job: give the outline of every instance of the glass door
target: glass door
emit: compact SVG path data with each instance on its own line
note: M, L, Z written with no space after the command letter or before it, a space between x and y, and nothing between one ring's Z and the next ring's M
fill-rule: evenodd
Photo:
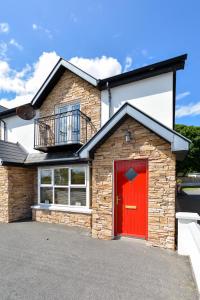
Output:
M56 108L56 113L58 114L62 114L57 118L56 125L56 129L57 127L56 133L57 137L56 138L56 142L59 144L64 144L68 143L79 142L80 140L80 103L75 103L73 104L69 104L61 106Z

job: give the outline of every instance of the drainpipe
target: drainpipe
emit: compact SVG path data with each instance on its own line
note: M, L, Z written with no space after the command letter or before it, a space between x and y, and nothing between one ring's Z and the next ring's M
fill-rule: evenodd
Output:
M108 80L106 83L107 90L108 92L108 96L109 110L109 119L111 116L111 98L112 100L111 92Z
M6 122L2 119L0 119L0 122L4 123L3 124L3 131L4 137L3 135L3 140L6 141ZM2 136L1 139L2 141ZM1 129L1 125L0 127Z

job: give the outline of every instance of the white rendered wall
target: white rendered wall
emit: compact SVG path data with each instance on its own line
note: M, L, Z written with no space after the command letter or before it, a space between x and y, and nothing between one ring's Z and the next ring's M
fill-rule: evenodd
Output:
M6 123L7 133L7 141L14 142L14 143L18 142L24 147L26 151L30 153L32 152L36 152L37 151L33 149L34 145L34 119L30 120L24 120L15 115L4 119Z
M171 128L173 127L173 72L160 75L154 77L141 80L123 85L111 88L112 103L111 110L112 114L116 112L125 102L129 102L131 104L167 126ZM101 105L101 125L103 125L109 118L108 93L107 89L101 92L102 107Z
M196 213L183 212L179 212L175 214L178 221L178 254L182 255L186 255L190 257L190 260L193 270L199 292L200 294L200 225L196 222L200 220L200 216Z

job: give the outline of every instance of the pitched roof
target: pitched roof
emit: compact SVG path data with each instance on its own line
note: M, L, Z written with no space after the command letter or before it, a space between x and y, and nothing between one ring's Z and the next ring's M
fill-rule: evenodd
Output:
M31 104L36 108L40 107L41 104L44 99L56 84L62 75L65 71L66 70L68 70L77 75L91 84L95 86L99 85L98 84L98 80L89 74L79 68L68 61L67 61L62 58L61 57L49 75L32 100Z
M71 63L61 58L56 65L43 84L34 97L31 103L35 108L39 108L45 98L52 89L56 84L64 72L65 70L69 70L80 77L87 81L94 86L101 90L107 88L107 81L111 87L116 86L143 79L165 73L178 70L184 68L185 61L188 55L184 54L184 55L179 56L163 61L153 64L137 69L114 76L103 79L97 79L82 70Z
M189 140L175 131L171 129L160 123L135 107L129 104L130 103L125 103L99 131L84 145L75 153L70 151L71 152L45 153L34 153L28 154L19 143L6 142L0 140L0 159L1 165L34 165L72 163L80 163L87 162L92 154L98 146L102 144L107 137L116 129L127 116L131 117L167 141L171 144L171 151L177 154L177 159L182 160L188 152L189 148L190 140Z
M14 108L8 109L7 109L3 111L0 111L0 118L4 118L14 116L12 115L16 115L16 109L17 107Z
M0 106L0 112L2 112L6 110L7 110L7 108L1 105Z
M27 153L22 146L18 143L7 142L5 141L0 140L0 161L1 165L8 164L23 164L27 156Z
M187 58L187 54L179 56L166 60L137 69L117 75L100 80L95 78L66 60L60 58L55 66L32 100L31 104L35 109L39 108L46 97L56 84L62 75L66 71L64 70L69 70L80 77L87 81L94 86L101 90L106 89L108 83L110 87L118 86L124 84L140 80L169 72L174 72L180 69L184 69L185 61ZM16 114L16 106L15 108L7 109L2 112L0 108L0 118L2 117L4 118L12 116Z
M125 103L104 125L87 143L80 148L77 152L80 158L89 158L96 148L103 143L106 138L110 135L125 117L129 116L131 117L167 141L171 144L171 151L177 154L177 159L183 159L187 153L189 149L190 140L189 140L175 131L167 127L156 120L152 118L137 108L133 106L128 103Z
M66 152L48 153L31 153L29 154L24 162L25 165L34 165L53 164L72 163L78 163L83 162L86 160L84 159L80 160L80 159L74 152L70 151L64 151Z
M107 78L103 79L99 81L98 85L100 89L106 89L107 87L107 83L108 81L110 87L113 87L132 82L162 74L170 72L173 72L182 69L184 69L185 61L187 58L187 54L186 54L179 56L162 61L149 65L123 73Z

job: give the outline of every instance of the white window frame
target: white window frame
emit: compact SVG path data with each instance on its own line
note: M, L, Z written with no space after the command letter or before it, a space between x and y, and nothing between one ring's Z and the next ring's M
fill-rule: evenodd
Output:
M55 207L56 208L71 209L75 210L80 211L80 209L88 209L89 211L90 205L90 192L89 188L90 186L89 179L90 179L89 172L89 167L88 165L78 164L80 165L77 164L73 165L66 165L38 167L38 205L48 209L49 208ZM70 205L70 199L71 194L70 191L74 188L85 188L86 190L86 206L84 206ZM68 185L55 185L54 182L54 170L57 169L61 169L63 168L67 168L68 170L68 176L69 182L68 180ZM85 170L85 184L79 185L81 184L71 184L71 169L82 168ZM68 202L69 204L55 204L55 188L68 188ZM52 203L48 204L42 203L40 201L40 187L52 187L53 196L52 197ZM41 181L41 171L44 170L51 170L52 176L51 184L42 184Z
M55 108L55 114L57 114L61 113L60 110L65 107L71 107L77 105L79 105L79 109L80 111L81 107L80 99L76 99L75 101L69 102L64 103L56 105ZM68 142L72 141L72 115L67 118L66 128L67 134L67 140L65 141L63 141L63 143L70 143ZM60 120L58 120L58 124L57 125L59 130L60 122ZM68 110L65 112L72 111L72 109L71 109L69 110ZM79 134L79 140L80 138L80 132ZM80 123L79 125L81 126ZM60 141L58 142L60 143ZM62 140L61 142L62 144ZM79 129L80 131L80 128Z

